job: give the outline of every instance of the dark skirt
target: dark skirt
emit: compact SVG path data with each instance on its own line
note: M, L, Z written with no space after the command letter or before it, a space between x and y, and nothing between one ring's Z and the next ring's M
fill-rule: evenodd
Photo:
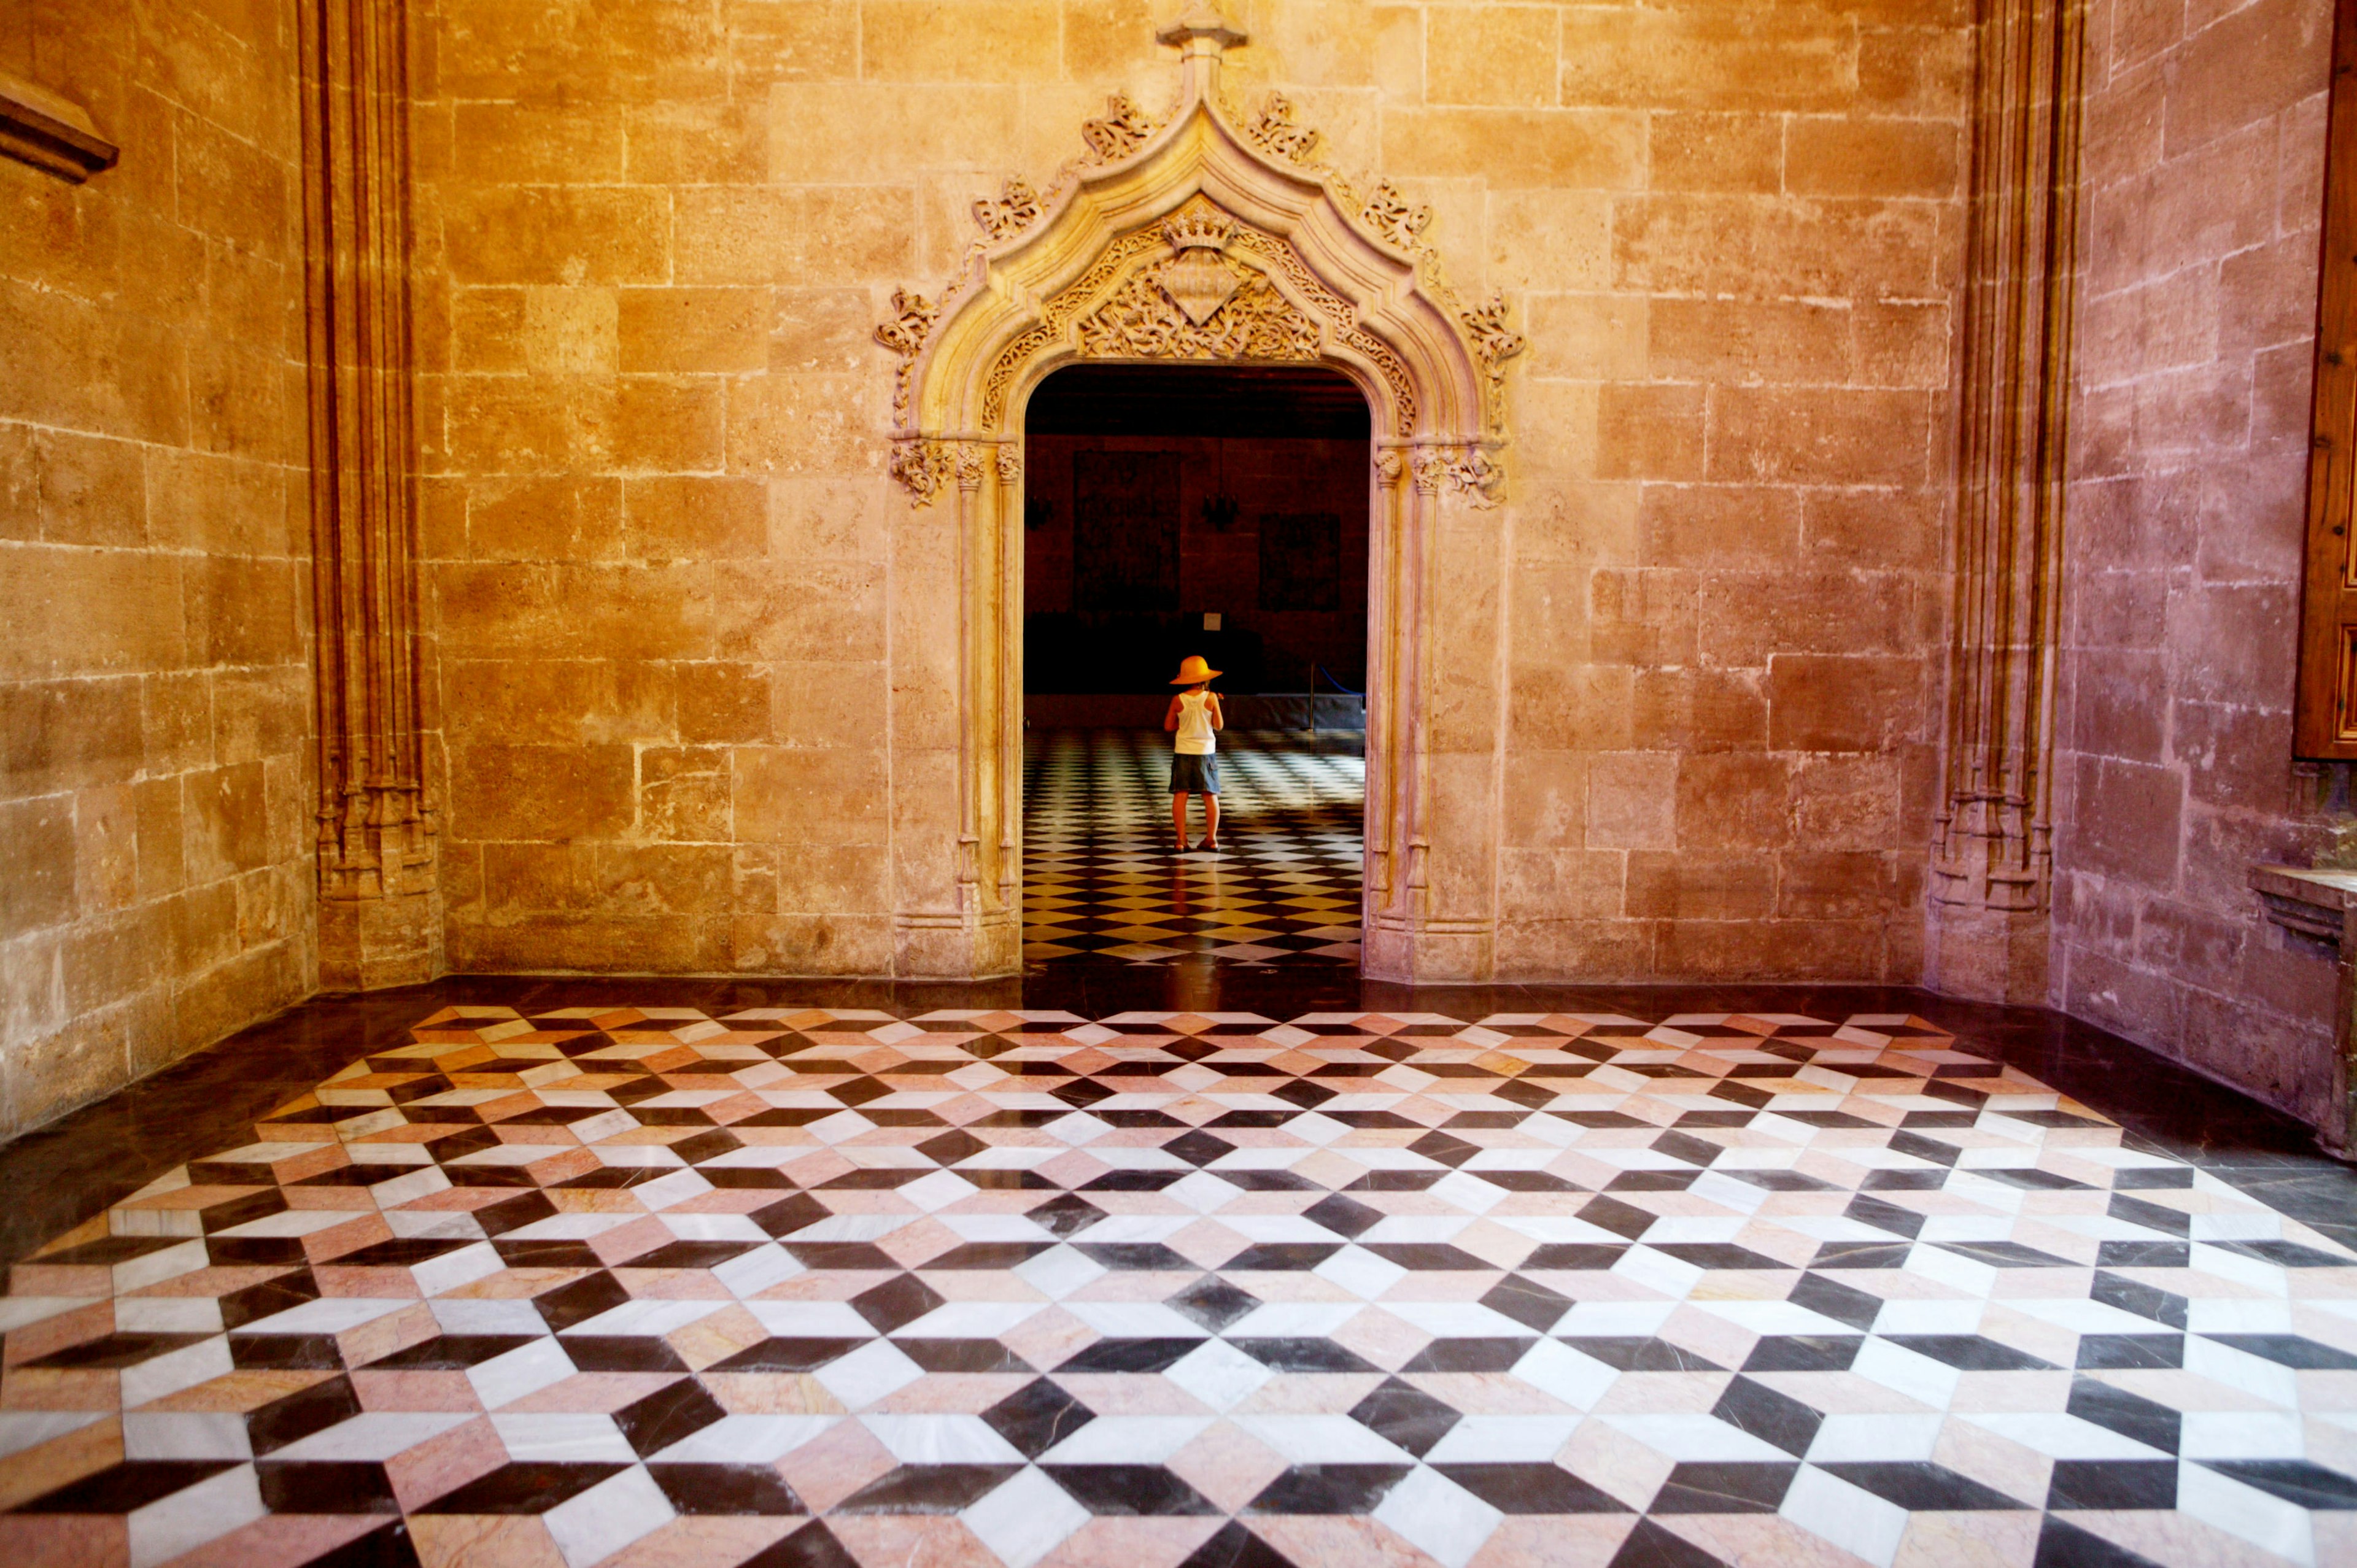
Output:
M1171 794L1198 793L1216 795L1220 791L1216 754L1184 754L1173 753L1169 789Z

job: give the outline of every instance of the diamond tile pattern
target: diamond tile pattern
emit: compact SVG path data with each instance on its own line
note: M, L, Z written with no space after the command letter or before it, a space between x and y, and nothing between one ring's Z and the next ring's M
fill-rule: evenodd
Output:
M1151 964L1187 957L1252 965L1355 965L1359 959L1364 767L1360 736L1234 731L1221 736L1222 852L1173 853L1168 790L1169 742L1160 731L1038 731L1026 744L1024 958L1034 963L1112 960ZM1201 837L1200 806L1190 806L1190 834Z
M0 1562L38 1563L743 1564L1176 1564L2253 1563L2357 1561L2357 1256L1912 1016L1208 1015L638 1009L538 1015L447 1009L254 1126L251 1142L178 1169L16 1267L0 1305Z

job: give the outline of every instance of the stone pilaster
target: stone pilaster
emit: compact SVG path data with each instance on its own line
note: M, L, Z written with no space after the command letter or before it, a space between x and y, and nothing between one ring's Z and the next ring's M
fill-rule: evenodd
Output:
M2084 15L2082 0L1986 0L1978 23L1967 267L1962 342L1954 619L1945 732L1943 790L1932 843L1927 980L1952 993L2005 1001L2044 1001L2051 889L2056 666L2061 629L2061 537L2074 288Z
M317 687L320 984L327 990L364 990L430 980L443 969L433 809L426 788L427 693L419 607L410 312L405 0L300 0L309 410Z

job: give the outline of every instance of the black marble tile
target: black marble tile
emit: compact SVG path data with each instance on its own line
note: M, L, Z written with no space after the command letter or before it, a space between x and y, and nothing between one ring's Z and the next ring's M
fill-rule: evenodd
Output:
M1047 1378L1039 1378L982 1413L982 1420L1027 1457L1035 1459L1095 1419L1094 1412L1062 1387Z
M2081 1377L2072 1380L2066 1412L2168 1454L2179 1453L2182 1421L2180 1412L2101 1380Z
M401 1512L400 1507L382 1464L371 1462L285 1462L264 1459L256 1464L256 1477L262 1500L273 1512L286 1514L367 1514Z
M653 1462L647 1464L647 1472L678 1512L684 1515L800 1515L810 1510L772 1466L757 1465Z
M959 1512L1011 1478L1021 1466L967 1464L903 1465L873 1481L835 1505L830 1512L856 1514L948 1514Z
M93 1514L128 1514L235 1466L227 1460L125 1460L16 1505L14 1511L28 1513Z
M1927 1461L1834 1462L1817 1466L1872 1494L1911 1511L1939 1511L2020 1509L2030 1507L1940 1465Z
M1297 1563L1238 1521L1231 1520L1186 1559L1179 1568L1301 1568Z
M1499 1510L1511 1515L1629 1512L1628 1507L1585 1480L1555 1466L1543 1463L1443 1463L1432 1468Z
M1656 1514L1775 1512L1799 1469L1798 1463L1765 1462L1683 1462L1675 1465L1651 1503L1649 1511Z
M1155 1516L1213 1515L1222 1512L1185 1481L1163 1466L1140 1464L1043 1464L1041 1470L1093 1515Z
M1710 1412L1716 1418L1797 1457L1805 1455L1824 1419L1823 1413L1755 1380L1739 1375L1731 1380Z
M2050 1369L2052 1364L2027 1352L1978 1335L1947 1334L1892 1334L1879 1337L1933 1360L1966 1371L2006 1371Z
M724 1419L727 1412L694 1378L683 1378L614 1412L612 1418L635 1453L643 1460Z
M2340 1370L2357 1369L2357 1357L2298 1335L2283 1334L2205 1334L2203 1337L2288 1368L2308 1370Z
M511 1462L409 1511L437 1514L541 1514L619 1473L627 1466L614 1463Z
M1356 1464L1295 1465L1275 1479L1241 1511L1245 1515L1362 1515L1373 1512L1392 1488L1410 1474L1410 1466Z
M2177 1460L2153 1461L2121 1460L2058 1460L2054 1465L2045 1506L2050 1509L2169 1509L2176 1508L2179 1470Z

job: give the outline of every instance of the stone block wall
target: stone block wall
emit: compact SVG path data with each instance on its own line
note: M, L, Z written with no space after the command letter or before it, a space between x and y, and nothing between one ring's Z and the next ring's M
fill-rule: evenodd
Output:
M1178 8L1141 0L837 0L558 10L481 0L424 0L416 81L425 532L449 750L445 872L455 968L875 972L891 964L889 911L931 900L955 820L945 588L957 538L948 506L914 513L884 477L890 360L867 337L897 285L934 292L977 235L967 208L1017 173L1044 188L1114 90L1157 110L1177 79L1152 30ZM1920 972L1922 846L1943 654L1953 305L1960 263L1967 10L1954 0L1803 6L1740 18L1700 1L1655 8L1265 0L1231 9L1254 38L1229 59L1239 100L1282 84L1340 168L1381 173L1437 213L1429 234L1469 299L1502 290L1532 348L1514 366L1509 641L1502 797L1467 802L1497 817L1501 972L1596 976L1911 979Z
M0 161L0 1137L36 1124L307 995L314 975L301 242L293 11L278 5L134 5L126 0L22 0L0 9L0 69L80 103L122 151L120 166L79 187L19 163Z
M2307 863L2330 834L2332 778L2290 760L2332 4L2328 0L2148 5L2094 0L2089 34L2083 248L2068 533L2065 692L2061 712L2054 983L2057 1004L2308 1117L2321 1112L2330 1076L2333 978L2330 955L2302 950L2263 919L2244 871L2254 859Z

